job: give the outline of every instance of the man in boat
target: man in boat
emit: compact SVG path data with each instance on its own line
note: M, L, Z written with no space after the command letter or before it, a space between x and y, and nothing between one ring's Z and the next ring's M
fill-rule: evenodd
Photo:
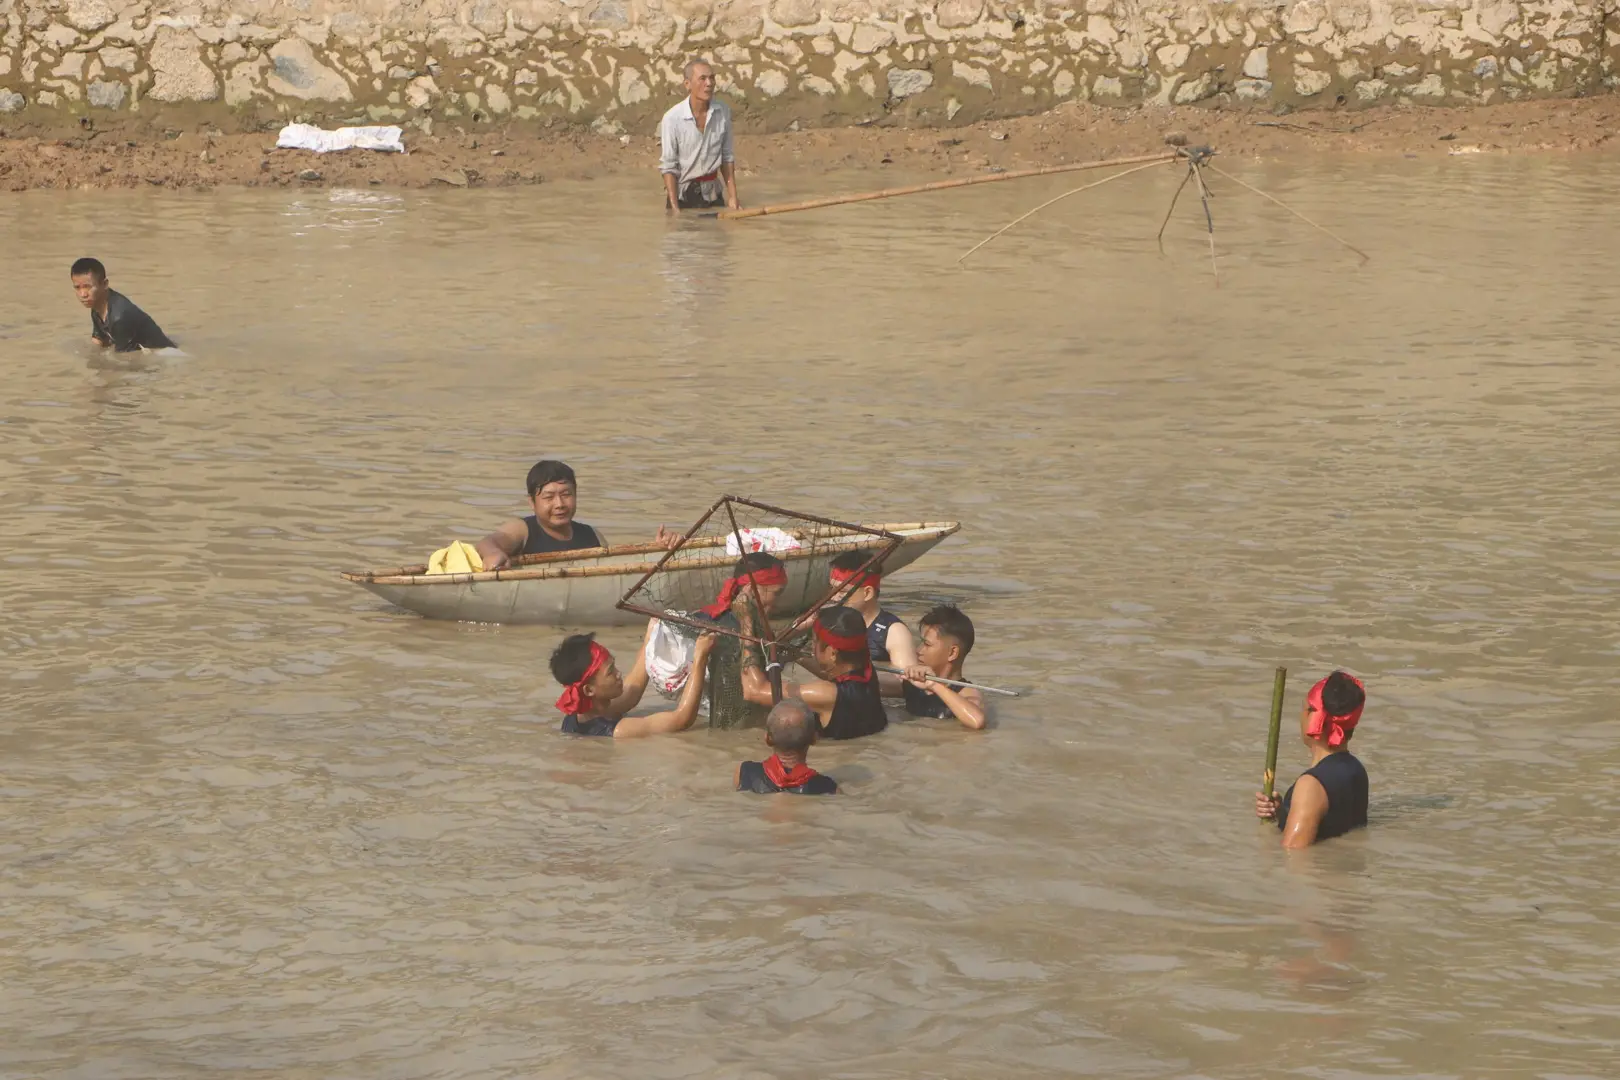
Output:
M816 741L820 726L817 716L803 700L787 698L773 706L766 720L766 742L775 752L763 762L745 761L739 765L736 776L736 789L760 794L783 793L810 795L837 794L838 786L834 780L811 769L807 763L809 749Z
M963 663L974 644L974 626L969 617L954 605L942 604L928 611L919 623L921 639L917 649L919 664L908 669L900 688L908 715L921 718L953 717L966 728L980 730L986 726L987 714L983 693L971 686L955 688L934 680L941 678L964 683Z
M625 715L639 703L646 689L645 640L628 677L621 676L611 653L595 641L593 633L567 637L552 654L549 665L555 678L566 687L555 705L565 715L560 729L565 733L588 736L627 738L683 731L693 725L703 693L707 657L716 635L702 634L695 643L691 673L674 710L639 716ZM654 622L649 622L647 636L652 635Z
M112 347L117 353L173 348L174 344L151 317L121 293L111 290L103 263L96 259L87 257L76 260L70 268L70 280L81 304L90 309L92 317L92 342L101 347Z
M509 520L475 545L485 571L499 570L522 556L606 547L608 542L597 529L575 520L577 505L577 483L573 470L561 461L541 460L528 471L526 487L534 513L523 518ZM680 539L679 534L668 533L661 525L654 542L673 547Z
M918 659L912 633L899 616L881 606L881 567L875 567L863 574L862 569L872 556L871 552L854 551L841 554L832 561L829 573L829 583L840 590L859 580L841 603L859 612L867 627L870 656L873 662L893 665L903 670L916 666Z
M671 212L725 206L731 209L740 208L735 177L732 119L728 106L714 98L715 80L713 69L706 61L694 59L684 66L684 85L689 95L666 112L660 124L660 169L665 187L666 205Z
M822 676L803 683L782 683L782 697L803 700L817 715L823 737L837 740L857 738L878 733L887 726L887 716L882 704L878 681L871 664L865 623L858 612L844 606L827 606L818 612L813 622L814 669ZM772 686L764 664L753 650L745 650L742 662L742 682L744 697L757 705L773 705Z
M1307 696L1301 717L1301 735L1311 754L1311 765L1281 797L1256 793L1256 812L1261 819L1275 820L1282 831L1282 847L1297 850L1367 825L1369 779L1363 764L1348 750L1348 743L1361 716L1366 699L1362 682L1339 670L1313 686Z

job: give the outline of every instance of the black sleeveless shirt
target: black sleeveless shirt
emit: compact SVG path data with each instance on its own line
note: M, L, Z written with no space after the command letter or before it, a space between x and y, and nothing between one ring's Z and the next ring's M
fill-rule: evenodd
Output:
M600 716L583 719L573 713L564 717L561 727L563 733L586 736L613 737L618 720Z
M576 521L572 523L572 535L568 541L560 541L545 532L534 514L523 518L528 530L527 541L519 555L533 555L594 548L602 546L596 532L592 527Z
M881 701L879 685L875 674L869 667L865 673L839 677L835 682L837 698L829 721L821 731L825 738L836 740L851 739L875 734L887 728L888 718Z
M808 780L796 787L779 787L769 779L762 762L745 761L740 766L737 790L761 794L780 793L811 795L835 794L839 790L835 780L819 773L814 773Z
M908 715L921 718L946 718L954 716L947 704L936 694L924 689L916 687L908 682L902 682L902 694Z
M898 616L887 610L881 610L867 630L868 644L871 660L880 663L889 663L891 659L886 642L889 629L901 620Z
M1316 837L1318 841L1335 837L1367 825L1369 788L1368 776L1362 762L1347 751L1330 754L1304 774L1312 776L1323 786L1328 798L1328 808L1319 824ZM1295 785L1290 785L1282 800L1277 818L1279 828L1285 829Z

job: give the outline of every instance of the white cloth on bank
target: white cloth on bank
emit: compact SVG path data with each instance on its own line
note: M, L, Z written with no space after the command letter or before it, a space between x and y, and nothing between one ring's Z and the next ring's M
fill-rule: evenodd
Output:
M395 126L374 126L346 127L329 130L306 124L291 124L282 128L278 136L277 148L303 149L323 153L353 149L404 152L401 127Z

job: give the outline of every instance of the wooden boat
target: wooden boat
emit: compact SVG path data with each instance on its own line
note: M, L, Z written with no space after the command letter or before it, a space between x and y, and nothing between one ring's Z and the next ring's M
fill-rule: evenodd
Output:
M475 622L587 627L636 624L645 618L615 605L635 583L655 566L664 549L653 543L640 543L525 557L516 566L492 572L428 575L426 564L383 570L345 572L340 575L396 605L428 618ZM825 594L831 560L845 551L871 548L870 536L819 537L812 548L778 553L788 568L789 584L778 604L779 613L793 615L805 610ZM686 550L709 546L715 554L685 560L681 568L664 571L670 577L661 586L671 608L690 610L713 602L717 568L730 568L736 558L726 554L723 536L696 539ZM960 528L956 521L873 525L901 537L901 544L885 561L887 575L907 566Z

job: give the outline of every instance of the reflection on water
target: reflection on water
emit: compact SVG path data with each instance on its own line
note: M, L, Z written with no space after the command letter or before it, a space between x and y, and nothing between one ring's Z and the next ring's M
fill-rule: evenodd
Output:
M1599 273L1618 238L1598 163L1472 160L1242 171L1375 254L1364 268L1268 205L1233 192L1216 205L1222 287L1212 289L1199 223L1177 220L1162 259L1151 238L1177 177L1149 173L1060 204L956 269L955 255L1062 184L1009 185L741 223L666 219L641 184L448 193L27 194L0 204L9 288L0 315L5 732L0 829L0 1071L22 1075L167 1077L249 1070L292 1076L1255 1076L1257 1062L1332 1076L1606 1076L1619 1049L1609 984L1620 954L1611 886L1620 730L1611 718L1620 487L1611 462L1620 383L1609 355L1620 284ZM815 754L848 795L821 805L743 799L725 789L758 733L699 733L622 748L555 734L546 629L433 624L387 609L333 571L416 561L451 537L473 538L520 504L523 471L540 455L565 457L581 473L583 518L622 539L695 518L722 490L848 518L960 518L965 530L891 583L887 603L911 617L941 598L962 600L980 630L969 676L1031 689L979 737L925 721ZM1304 683L1334 663L1366 676L1372 698L1356 746L1374 777L1373 829L1289 858L1251 814L1274 664ZM65 266L89 252L184 345L185 359L86 357Z

